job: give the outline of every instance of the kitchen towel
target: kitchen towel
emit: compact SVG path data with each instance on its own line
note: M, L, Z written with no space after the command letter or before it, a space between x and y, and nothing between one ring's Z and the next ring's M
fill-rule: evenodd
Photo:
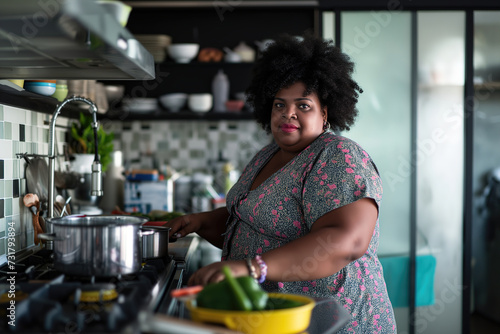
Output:
M407 256L380 257L379 259L383 267L384 276L389 296L392 303L393 307L409 307L409 299L410 289L409 285L410 271L410 258ZM433 305L435 301L434 292L434 280L436 265L436 258L432 255L422 255L416 257L416 307L423 306Z

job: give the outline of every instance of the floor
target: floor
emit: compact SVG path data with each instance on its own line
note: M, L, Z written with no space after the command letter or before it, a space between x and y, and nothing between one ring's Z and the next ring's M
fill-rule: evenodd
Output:
M496 334L500 333L500 323L498 323L488 319L476 314L472 315L471 314L470 323L470 334Z

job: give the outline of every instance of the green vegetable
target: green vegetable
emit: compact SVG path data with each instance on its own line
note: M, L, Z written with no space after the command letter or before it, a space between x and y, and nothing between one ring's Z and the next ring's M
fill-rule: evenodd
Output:
M206 285L202 291L197 296L197 305L200 307L223 310L240 310L238 299L233 292L227 279L220 282ZM235 279L236 283L242 288L246 296L246 300L250 301L251 305L248 310L263 310L266 306L268 298L268 295L251 276L242 276ZM248 307L248 303L244 302L247 307Z
M250 299L246 294L244 290L232 275L228 266L224 266L222 269L234 298L237 309L240 310L248 311L252 310L252 303Z
M266 304L265 309L265 310L269 310L284 309L298 307L306 304L301 302L282 298L270 297L269 297Z
M268 299L268 295L260 286L251 276L244 276L236 278L238 282L252 302L253 310L263 310L265 307Z

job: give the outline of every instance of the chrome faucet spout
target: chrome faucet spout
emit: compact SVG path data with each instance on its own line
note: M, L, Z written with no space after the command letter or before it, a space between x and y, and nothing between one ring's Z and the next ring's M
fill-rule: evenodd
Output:
M48 218L54 218L54 182L55 167L54 163L55 155L55 126L57 118L64 106L69 103L74 101L83 102L90 106L89 111L92 115L93 120L92 127L94 131L95 145L95 157L92 166L92 181L91 196L102 196L101 165L98 152L97 132L98 130L97 114L98 110L96 105L89 99L79 96L71 96L58 105L52 116L49 129L49 150L48 154L49 160L49 178L48 201ZM52 233L52 231L48 231L47 232Z

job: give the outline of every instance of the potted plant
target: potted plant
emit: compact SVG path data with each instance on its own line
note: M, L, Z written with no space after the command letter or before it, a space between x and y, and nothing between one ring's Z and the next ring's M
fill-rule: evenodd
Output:
M94 158L95 151L94 130L92 127L92 115L82 112L79 114L79 122L72 122L71 127L70 138L69 142L72 153L76 156L76 160L80 160L78 156L82 154L88 155L88 158L82 160L90 160L90 163L85 162L85 168L90 168ZM107 168L112 160L111 156L114 146L113 147L114 134L106 132L101 125L98 129L97 135L98 139L98 152L103 172L107 171Z

